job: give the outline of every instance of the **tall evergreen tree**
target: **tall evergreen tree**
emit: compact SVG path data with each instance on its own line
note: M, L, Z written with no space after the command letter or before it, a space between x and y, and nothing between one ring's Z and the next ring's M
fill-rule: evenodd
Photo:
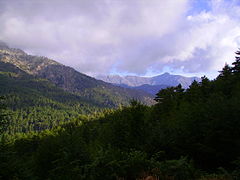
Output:
M222 70L218 72L220 73L218 77L216 78L221 79L225 79L229 78L232 74L232 68L226 63Z
M235 59L236 57L235 62L234 62L231 64L235 67L232 68L234 74L235 73L240 73L240 49L236 52L235 52L237 56L236 55Z

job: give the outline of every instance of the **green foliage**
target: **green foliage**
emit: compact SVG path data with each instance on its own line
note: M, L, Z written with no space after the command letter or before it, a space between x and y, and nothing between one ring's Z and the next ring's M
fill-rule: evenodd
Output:
M17 118L11 117L9 133L4 135L0 143L0 170L0 178L5 179L84 179L107 179L111 180L117 178L133 179L151 176L157 176L165 180L171 179L176 180L198 179L205 180L228 180L239 179L240 165L239 161L240 153L240 80L237 68L238 64L233 62L233 66L225 66L217 79L212 81L203 76L202 82L194 82L187 90L183 90L181 86L173 87L162 90L156 95L156 104L152 106L146 106L134 100L127 106L122 106L115 110L106 109L104 112L78 116L79 112L76 94L64 94L67 96L57 96L56 92L64 93L53 86L51 91L46 91L44 79L31 81L39 88L28 88L27 83L22 88L21 95L12 94L6 101L8 107L16 107L7 111L18 114ZM26 123L33 122L32 125L25 125L30 129L26 130L18 128L25 126L22 122ZM32 103L37 103L38 107L31 107ZM19 78L12 74L11 79ZM24 90L31 92L26 96ZM4 73L4 77L9 76ZM24 98L29 96L29 100ZM54 89L55 93L51 94Z
M135 91L128 90L123 88L119 88L99 81L77 72L71 68L62 65L43 57L30 56L21 52L8 50L10 54L1 56L2 50L0 50L0 96L6 96L6 108L5 112L8 114L6 118L9 122L7 133L13 134L19 132L40 131L46 129L50 129L59 125L70 121L77 118L81 114L88 114L101 111L106 108L115 108L122 104L128 104L128 100L132 97L137 96L141 99L142 94L138 95L134 95ZM33 76L38 66L46 69L39 74Z
M13 134L17 132L39 131L46 129L50 129L64 123L69 122L77 118L81 114L88 114L91 112L99 111L104 108L96 105L75 94L66 92L63 90L57 87L48 81L43 79L37 79L33 77L25 75L15 77L6 73L2 73L0 76L0 95L4 95L5 99L4 103L6 108L1 112L6 114L5 120L8 120L9 125L7 129L7 133Z
M5 132L8 125L8 121L6 119L6 115L7 115L4 110L6 109L4 108L6 108L4 103L5 97L1 96L0 97L0 140L1 138L3 133Z

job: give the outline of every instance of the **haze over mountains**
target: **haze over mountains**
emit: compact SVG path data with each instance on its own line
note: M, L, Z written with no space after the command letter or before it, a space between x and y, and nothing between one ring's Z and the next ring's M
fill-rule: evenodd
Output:
M129 104L131 99L135 99L149 105L154 104L154 98L156 93L161 89L171 86L177 86L180 82L184 88L188 87L193 80L200 80L196 77L190 78L166 73L162 75L149 78L144 77L130 76L123 77L119 76L105 76L98 77L101 81L81 73L72 68L59 63L57 61L44 57L29 55L20 49L10 48L5 42L0 42L0 96L8 96L6 104L12 114L17 115L11 117L11 123L17 125L13 132L40 130L46 128L46 124L53 124L50 126L56 126L60 123L65 122L76 117L80 114L88 114L104 108L117 108L120 104L125 105ZM33 123L33 126L28 126L29 123ZM58 119L58 121L52 121L52 119ZM22 117L21 121L18 117Z
M168 73L165 73L161 75L152 77L125 76L113 75L106 75L96 76L97 80L79 72L70 67L65 66L53 60L44 57L32 56L27 54L23 51L19 49L9 48L7 44L3 42L0 42L0 61L5 63L9 63L15 66L26 73L35 77L47 79L58 87L72 93L79 93L83 96L89 100L98 104L105 105L115 106L120 103L123 103L127 101L132 98L139 99L140 101L150 103L152 97L149 96L149 94L154 95L161 89L172 86L176 86L180 83L185 89L195 80L200 82L200 78L196 77L186 77L178 75L172 75ZM92 92L93 94L97 94L102 97L98 99L106 99L99 102L95 102L96 100L95 95L91 97ZM115 100L109 100L113 98ZM117 87L112 85L117 85Z
M197 77L187 77L179 75L173 75L168 73L164 73L164 74L156 76L150 77L129 76L109 75L102 75L96 76L96 78L104 81L110 83L124 87L126 87L145 91L152 94L156 94L159 90L167 87L178 86L176 85L181 84L184 89L188 88L191 83L195 80L199 82L201 79Z
M93 78L79 72L70 67L61 64L53 60L43 57L28 55L23 51L19 49L9 48L5 43L1 42L0 45L0 56L1 66L2 71L11 71L18 74L20 71L26 74L32 78L40 78L45 79L54 84L57 88L61 88L67 92L76 94L76 95L80 96L87 101L98 106L107 107L115 107L121 104L126 104L131 98L137 99L147 104L152 102L152 98L150 95L143 92L133 90L119 87L113 85ZM9 65L13 65L8 69L2 67L6 66L10 67ZM14 70L12 69L14 66Z
M120 105L128 105L131 100L135 99L145 104L149 105L154 103L153 96L145 92L113 85L93 78L81 73L70 67L66 66L46 57L42 57L30 55L19 49L9 48L6 43L0 42L0 96L7 97L5 103L8 110L9 118L9 123L15 127L9 126L9 132L14 133L19 132L38 131L49 128L55 127L61 124L83 115L101 111L107 108L116 108Z
M34 0L0 0L0 180L240 180L240 0Z

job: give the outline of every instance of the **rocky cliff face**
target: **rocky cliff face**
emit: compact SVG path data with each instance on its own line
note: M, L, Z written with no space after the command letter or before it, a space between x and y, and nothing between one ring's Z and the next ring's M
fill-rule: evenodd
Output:
M0 44L0 60L3 62L12 64L29 74L36 75L38 74L38 72L50 65L60 65L60 64L53 60L49 59L45 57L33 56L27 54L23 51L19 49L10 48L6 46L1 46Z

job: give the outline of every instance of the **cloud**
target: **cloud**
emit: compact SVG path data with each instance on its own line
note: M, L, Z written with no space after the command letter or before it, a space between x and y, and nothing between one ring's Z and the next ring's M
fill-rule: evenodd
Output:
M90 74L115 72L120 73L131 73L143 75L150 71L158 73L162 71L167 67L173 71L185 73L207 73L216 72L223 66L225 62L231 63L234 59L234 53L240 45L240 9L238 1L213 0L206 4L191 0L154 0L150 1L144 0L73 0L69 1L65 0L53 0L49 1L43 0L7 0L9 1L0 0L0 39L6 42L11 46L21 48L32 54L42 55L50 57L64 64L71 66L84 73Z

